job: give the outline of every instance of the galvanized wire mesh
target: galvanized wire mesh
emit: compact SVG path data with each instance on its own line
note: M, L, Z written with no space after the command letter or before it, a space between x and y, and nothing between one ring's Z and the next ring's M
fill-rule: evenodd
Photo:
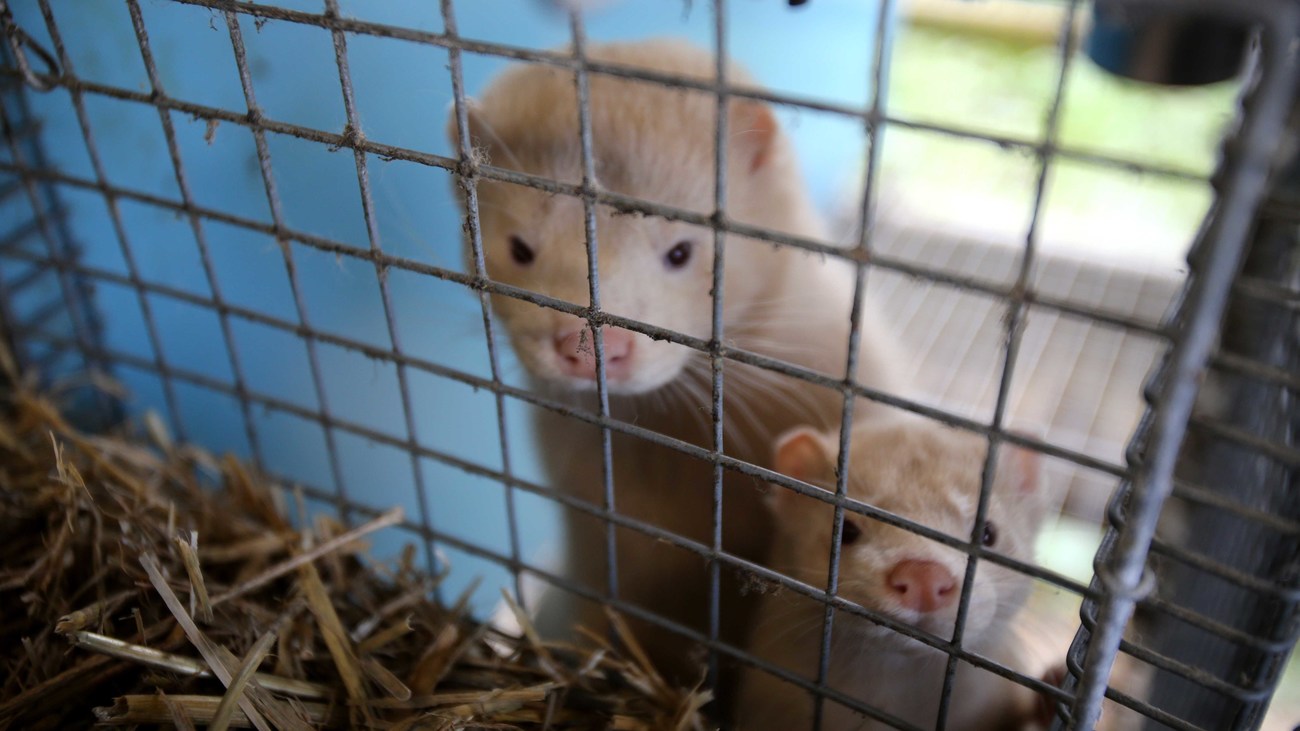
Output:
M149 86L147 92L79 77L48 0L38 2L52 48L44 52L5 15L7 39L0 110L7 146L0 163L0 198L23 215L8 223L0 247L0 319L19 359L47 373L106 372L123 365L157 374L171 422L184 439L177 385L196 385L236 399L254 461L264 464L254 409L280 411L321 425L333 490L304 484L306 494L331 501L344 518L376 512L357 500L339 461L339 435L357 436L401 450L409 457L419 511L405 527L422 538L429 567L437 567L439 544L499 564L512 572L516 597L528 576L682 634L709 649L711 678L723 659L758 666L817 695L826 698L905 729L909 727L825 684L836 611L864 617L949 654L938 727L944 727L958 661L991 670L1057 700L1065 728L1090 728L1104 696L1170 728L1186 729L1256 726L1296 634L1299 573L1293 565L1300 520L1292 489L1296 478L1296 246L1289 229L1250 249L1246 272L1236 274L1294 96L1296 63L1289 52L1300 24L1290 2L1196 2L1201 10L1246 19L1262 28L1255 78L1215 182L1219 196L1192 259L1193 273L1176 313L1163 325L1037 289L1032 285L1044 193L1054 162L1065 159L1177 180L1202 180L1196 173L1060 147L1056 130L1072 61L1078 0L1064 14L1056 86L1041 139L1018 139L890 116L884 96L889 1L879 4L870 102L863 108L730 85L721 56L711 83L591 61L581 16L571 17L572 53L528 49L461 37L452 0L441 0L441 33L348 18L332 0L319 12L219 0L174 0L210 10L226 26L245 107L229 109L174 98L164 88L139 0L125 0ZM722 542L722 477L733 471L833 504L836 537L848 511L896 525L969 554L955 637L946 641L838 596L839 541L834 541L828 586L809 586L725 551ZM986 143L1031 154L1037 167L1030 218L1014 281L1005 285L895 257L874 248L880 138L892 127ZM1007 404L1027 314L1032 308L1158 339L1170 350L1150 389L1151 409L1124 465L1007 430ZM725 212L727 104L736 97L837 115L860 122L869 141L856 244L847 248L737 223ZM872 270L895 273L1002 303L1006 311L994 410L989 421L974 419L854 382L861 302ZM713 213L704 214L609 192L596 183L587 95L589 78L597 73L706 92L717 98ZM828 375L726 344L722 314L727 235L742 235L850 261L857 269L845 376ZM977 518L971 536L946 535L845 497L854 401L861 397L985 436L989 442ZM1089 587L1051 570L1008 558L979 545L998 450L1005 442L1115 478L1121 484L1095 579ZM602 311L595 209L601 206L710 227L714 236L712 333L706 340ZM472 155L462 63L467 53L571 69L577 86L583 176L576 185L487 164ZM727 367L744 363L841 393L839 476L833 496L723 452ZM579 199L584 204L590 305L584 307L489 279L479 227L476 182L502 181ZM1002 667L961 647L972 576L982 561L1002 564L1086 600L1065 689ZM460 135L456 157L446 157L367 138L358 114L348 49L352 37L393 38L446 49ZM600 326L620 327L698 350L710 359L711 446L688 444L611 416ZM505 382L488 299L492 294L510 297L587 319L595 336L597 409L591 412ZM461 272L389 253L381 242L367 160L373 156L454 172L466 202L471 271ZM347 124L342 134L271 118L256 96L240 16L288 22L330 37ZM724 569L745 571L825 604L818 677L804 680L720 639L720 574ZM712 464L712 531L704 543L619 513L612 464L612 435L629 435ZM284 214L268 133L352 152L367 239L364 249L291 227ZM403 348L388 282L394 270L462 285L477 296L490 364L487 378L410 354ZM514 474L504 414L514 400L600 428L603 501L590 503ZM614 530L636 530L708 560L712 587L706 633L680 625L619 597ZM197 203L178 144L173 112L249 130L270 215L269 224ZM295 260L295 245L373 266L382 300L389 349L314 328ZM417 372L491 392L497 414L500 468L487 467L419 441L409 382ZM535 563L521 551L516 493L536 495L605 521L606 586L586 587ZM173 198L113 183L97 151L106 141L85 110L88 97L119 100L157 110L179 194ZM215 223L271 236L279 246L293 299L294 320L231 302L223 296L206 231ZM504 485L510 539L504 553L434 527L424 462L429 459ZM394 437L332 411L318 348L340 347L395 366L404 432ZM182 216L195 238L209 297L143 277L119 203L144 203ZM254 322L303 341L317 409L251 387L232 327L233 322ZM232 377L228 382L169 362L154 312L160 303L196 306L216 314ZM41 155L39 125L27 108L28 86L67 90L94 174L80 177L49 164ZM126 275L83 262L63 222L62 190L99 194L109 210L112 231L85 246L117 246L126 264ZM144 317L152 358L111 350L99 338L91 282L130 288ZM1261 528L1274 537L1227 552L1152 538L1169 495L1200 510L1191 520L1217 535ZM1197 580L1208 573L1241 590L1265 594L1256 616L1241 623L1198 601ZM1207 363L1216 385L1270 406L1269 418L1192 410ZM1118 651L1159 670L1151 699L1130 697L1105 685ZM1191 454L1175 474L1179 449L1189 428L1226 450L1200 469ZM1162 643L1133 643L1121 637L1135 608L1162 631ZM1227 647L1212 659L1176 651L1190 627ZM1233 318L1269 323L1214 346L1225 307ZM1150 594L1147 549L1168 563L1168 590ZM714 48L728 47L724 0L713 0ZM1295 225L1293 200L1273 196L1271 225ZM1238 466L1266 461L1248 495L1235 482ZM1186 697L1225 697L1238 704L1186 705Z

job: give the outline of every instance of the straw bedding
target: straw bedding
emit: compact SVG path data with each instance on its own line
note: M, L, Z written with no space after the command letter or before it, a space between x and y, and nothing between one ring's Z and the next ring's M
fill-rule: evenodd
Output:
M401 520L397 509L350 530L329 518L289 522L285 505L300 505L292 489L271 484L242 462L174 443L153 418L104 435L81 434L60 415L56 396L40 393L18 375L7 357L0 355L10 387L0 412L0 728L81 728L97 724L179 728L554 729L692 729L704 727L700 708L710 699L706 691L672 688L655 672L622 624L614 643L592 636L587 647L542 643L527 627L523 637L511 637L471 619L464 597L445 607L431 600L434 581L414 568L412 550L389 566L365 559L365 536Z

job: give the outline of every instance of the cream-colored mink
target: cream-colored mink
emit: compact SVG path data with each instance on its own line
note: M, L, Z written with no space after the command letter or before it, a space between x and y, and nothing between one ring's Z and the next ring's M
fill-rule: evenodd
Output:
M684 90L592 72L590 76L590 113L596 184L606 190L692 211L713 213L716 97L710 92ZM843 378L852 300L853 269L844 261L728 234L723 298L724 343ZM712 335L713 230L653 216L620 213L602 205L596 209L601 310L708 340ZM482 178L477 184L485 260L491 279L586 306L589 301L583 203L580 199ZM583 178L574 71L553 66L521 63L496 77L469 108L470 134L477 154L490 164L576 184ZM709 407L710 361L707 354L627 330L608 326L601 330L612 417L710 450L713 446ZM790 145L767 105L734 98L728 106L726 218L808 238L825 238L823 225L806 195ZM612 445L616 511L707 546L712 544L713 464L615 431ZM725 368L725 454L768 467L773 437L803 422L831 428L839 417L842 392L728 361ZM595 364L590 332L581 318L498 294L492 304L537 392L594 411ZM702 634L707 633L709 568L704 557L630 529L617 529L619 597ZM550 486L599 506L603 501L601 432L580 421L538 408L536 430ZM722 507L724 551L758 562L765 556L770 525L756 480L727 471ZM662 39L590 46L589 59L697 79L714 78L714 56L683 42ZM561 574L603 596L606 585L605 527L601 520L576 510L565 510ZM600 606L564 591L547 590L535 622L547 635L568 635L576 622L601 633L606 621ZM892 340L866 306L856 380L874 388L894 389ZM697 680L702 666L688 639L635 622L634 628L666 673L680 681ZM742 638L746 603L729 571L724 570L721 634L734 643ZM750 83L743 70L731 64L729 81ZM454 116L448 133L458 140Z
M851 435L847 496L966 541L973 528L987 443L985 438L915 418L901 418L856 425ZM903 529L845 510L838 595L945 640L952 636L966 564L965 553ZM944 652L851 613L836 611L827 682L831 689L922 728L934 727L948 658ZM1029 577L985 559L977 565L962 647L1035 678L1043 672L1042 659L1031 659L1016 626L1032 585ZM1021 561L1030 561L1046 507L1036 454L1019 448L1003 447L1000 454L981 539L984 546ZM747 646L752 653L811 682L817 677L825 605L788 589L762 597ZM775 517L772 568L815 587L827 586L833 515L832 505L776 486L768 498ZM946 728L964 731L1029 728L1038 721L1038 698L1024 687L959 661ZM734 717L742 731L795 731L812 727L813 701L809 692L752 666L744 670ZM774 452L777 471L833 491L838 439L805 427L781 437ZM828 700L822 728L831 731L892 728Z

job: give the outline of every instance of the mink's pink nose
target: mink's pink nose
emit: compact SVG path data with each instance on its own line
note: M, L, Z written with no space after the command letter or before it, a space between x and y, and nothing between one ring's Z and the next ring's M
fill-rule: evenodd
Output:
M924 613L932 612L949 605L957 598L956 579L948 569L933 561L911 560L904 560L895 565L886 578L887 587L897 601L907 608Z
M590 329L584 328L555 338L555 348L562 370L569 376L594 380L596 376L596 365L594 340ZM623 329L607 328L602 331L604 363L607 378L614 380L625 380L631 373L631 365L634 346L633 333Z

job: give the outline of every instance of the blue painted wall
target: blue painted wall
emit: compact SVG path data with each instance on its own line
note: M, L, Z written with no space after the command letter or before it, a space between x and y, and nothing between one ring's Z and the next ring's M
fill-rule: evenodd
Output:
M816 0L794 11L778 0L730 0L730 51L770 88L847 104L866 105L877 4L869 0ZM446 52L436 47L364 36L349 36L350 63L364 132L372 140L445 155L452 154L442 130L451 98ZM345 116L329 34L321 29L241 16L257 97L271 119L341 133ZM166 91L173 98L242 112L245 108L223 16L203 8L143 0L144 18ZM368 160L382 245L390 253L460 270L460 224L447 172L414 164ZM270 133L268 140L288 226L363 249L368 247L352 153ZM462 287L395 270L389 282L400 339L407 353L486 378L489 371L478 304ZM268 224L271 220L249 130L172 114L193 196L203 206ZM291 245L311 326L384 349L391 348L375 270L366 262ZM157 111L150 106L88 94L85 103L110 183L172 200L180 200ZM492 469L502 467L493 395L411 369L410 382L419 442ZM55 2L56 17L79 78L147 93L148 82L125 5L98 0ZM297 316L281 252L271 237L243 228L205 220L203 227L221 294L228 302L296 323ZM333 414L402 440L406 435L394 366L323 343L318 348L326 397ZM143 278L207 298L211 293L188 221L168 210L123 199L120 211ZM509 551L502 486L432 460L422 461L434 526L503 555ZM805 176L818 201L828 208L852 195L864 148L860 125L828 114L781 111L802 157ZM289 333L234 316L230 325L249 388L312 411L320 409L303 341ZM336 436L343 487L352 500L379 508L401 503L418 520L413 473L406 452L339 431ZM164 358L171 364L230 384L233 373L215 312L151 293ZM459 0L455 6L462 36L527 47L550 48L568 42L567 20L532 0ZM330 491L335 487L320 426L281 411L254 407L256 428L269 468ZM640 0L589 15L588 35L596 41L671 34L711 43L710 3ZM249 454L239 405L228 395L178 381L180 430L212 450ZM91 179L93 172L67 91L28 95L34 114L45 123L42 140L49 159L68 175ZM126 267L100 194L61 186L72 229L89 265L126 275ZM127 287L100 282L95 294L110 349L153 359L137 295ZM436 4L425 0L345 0L344 13L361 19L442 31ZM495 563L447 550L455 569L448 591L454 593L476 574L485 576L475 606L488 609L509 576ZM553 535L554 512L547 500L518 495L523 555L536 558ZM507 401L512 466L524 477L539 478L522 407ZM158 377L144 370L121 366L115 373L133 393L130 409L166 411ZM501 59L466 55L465 76L471 95L505 64ZM20 24L47 48L50 41L34 2L13 3ZM321 13L321 0L278 0L277 5ZM393 533L377 545L383 556L411 537ZM503 339L508 381L521 377Z

